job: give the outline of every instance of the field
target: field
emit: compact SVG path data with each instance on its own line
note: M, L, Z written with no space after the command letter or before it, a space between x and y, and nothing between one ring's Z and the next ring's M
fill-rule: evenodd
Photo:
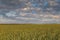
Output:
M8 25L10 24L4 25L6 24L1 24L0 27L0 40L60 40L60 24L19 24L13 25L15 24L11 25L13 24Z

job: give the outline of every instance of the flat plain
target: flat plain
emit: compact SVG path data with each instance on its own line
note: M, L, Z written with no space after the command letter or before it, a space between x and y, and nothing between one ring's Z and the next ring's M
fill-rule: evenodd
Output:
M0 40L60 40L60 24L1 24L0 27Z

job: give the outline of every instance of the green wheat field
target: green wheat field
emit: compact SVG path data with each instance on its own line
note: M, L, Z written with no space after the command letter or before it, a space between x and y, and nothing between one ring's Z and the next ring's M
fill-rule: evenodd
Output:
M0 40L60 40L60 24L9 24L11 25L7 24L1 24L0 27Z

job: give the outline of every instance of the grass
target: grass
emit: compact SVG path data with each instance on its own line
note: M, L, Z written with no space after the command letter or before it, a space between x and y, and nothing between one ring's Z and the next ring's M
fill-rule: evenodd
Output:
M0 27L0 40L60 40L60 24L17 24L15 25L16 24L11 25L13 24L8 25L10 24L5 25L7 24L1 24Z

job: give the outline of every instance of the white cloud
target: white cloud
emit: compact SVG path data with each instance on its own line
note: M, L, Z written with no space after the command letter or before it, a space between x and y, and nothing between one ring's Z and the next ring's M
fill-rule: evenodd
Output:
M18 15L25 16L28 14L26 13L21 13Z
M0 15L0 25L2 23L6 24L7 23L15 23L17 21L15 20L14 20L3 17L3 15Z
M16 12L12 11L9 12L5 14L5 15L9 17L14 16L12 17L16 16Z

